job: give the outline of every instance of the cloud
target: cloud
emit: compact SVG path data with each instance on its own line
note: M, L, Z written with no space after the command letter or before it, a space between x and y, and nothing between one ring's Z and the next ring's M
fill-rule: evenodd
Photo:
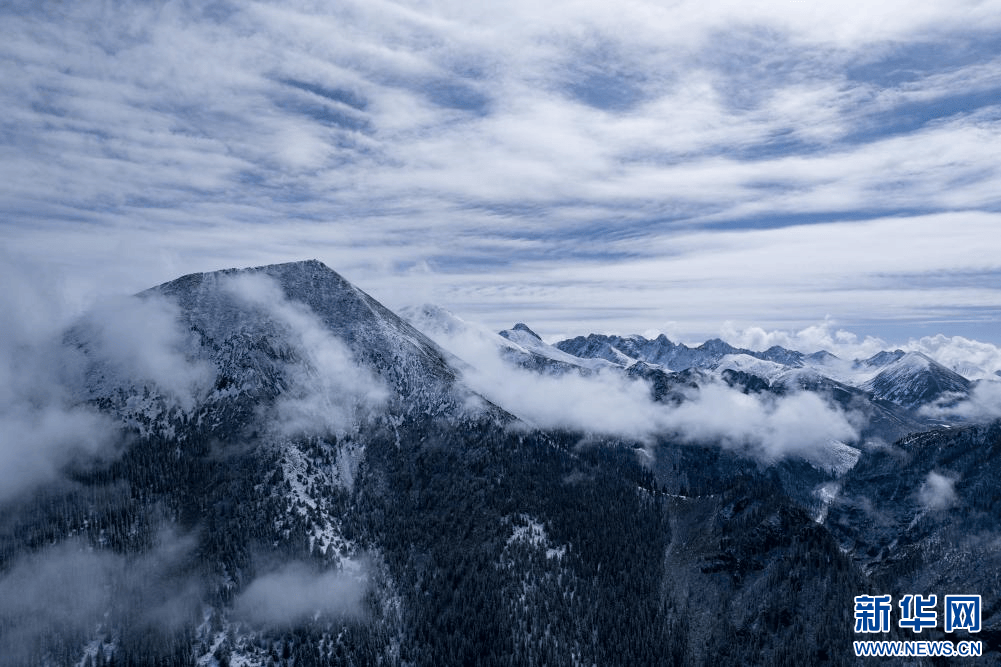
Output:
M830 319L826 319L821 323L809 326L797 331L779 330L767 331L760 327L737 328L732 322L725 323L721 333L722 339L734 346L757 351L763 351L773 346L778 346L807 353L825 350L847 360L863 358L867 358L880 351L887 349L888 344L880 338L865 336L861 341L856 334L846 330L837 328L837 323Z
M112 454L118 435L114 422L75 400L68 379L80 363L73 351L62 344L61 333L74 315L57 281L25 264L11 260L0 262L0 273L4 287L0 292L0 308L4 313L0 327L0 501L8 500L42 483L56 479L66 464L99 454Z
M290 626L318 615L359 617L363 614L362 602L368 586L364 572L359 563L349 562L354 566L347 571L318 572L301 563L289 563L275 571L260 576L252 581L236 599L234 605L234 614L252 623L276 627Z
M277 283L265 275L254 273L243 273L229 279L225 288L246 305L259 310L282 328L295 357L284 366L290 385L275 404L273 417L266 421L282 435L331 432L343 435L373 411L383 405L389 396L387 389L370 370L356 363L347 347L330 332L307 306L288 300Z
M652 401L650 384L642 380L633 380L614 369L585 375L569 372L557 376L532 372L505 361L500 349L508 342L479 326L454 317L449 320L414 320L427 335L471 366L462 375L469 386L489 400L535 426L543 428L564 428L649 442L662 438L674 438L697 444L714 444L743 450L768 462L792 455L827 464L831 458L830 450L840 441L856 441L859 433L853 423L857 418L807 392L780 396L746 394L717 381L707 381L697 389L686 389L686 400L677 406Z
M503 10L479 3L342 3L326 6L292 0L246 4L80 3L59 12L21 2L3 6L0 57L5 115L0 136L0 217L10 251L55 261L86 280L138 289L184 272L318 256L385 301L414 302L414 292L435 290L434 300L458 308L492 309L501 324L519 310L546 333L569 332L598 320L623 333L657 327L666 316L692 334L714 333L724 320L798 329L830 313L849 325L866 319L947 322L996 315L999 293L979 272L998 272L996 234L998 202L997 48L990 35L999 22L989 3L921 3L800 10L785 3L670 4L634 0L611 9L597 2L505 3ZM942 274L961 277L951 288L937 283ZM428 277L415 280L414 266L431 267Z
M940 334L910 340L903 349L921 352L971 380L976 380L998 377L994 374L1001 369L1001 348L992 344L969 339L961 336L948 337ZM985 384L984 391L989 392L990 388Z
M949 509L958 503L958 497L954 488L957 480L953 477L931 471L922 485L918 492L919 501L927 510L934 511Z
M198 344L196 335L181 328L179 307L160 296L102 298L89 308L71 332L71 342L85 347L89 365L86 381L97 392L122 387L146 385L156 389L169 402L189 412L211 387L215 372L208 364L195 358L193 352Z
M129 557L93 548L77 540L69 540L16 559L0 577L0 624L4 629L4 650L0 655L0 665L34 664L49 651L59 655L60 648L76 651L85 643L115 627L126 630L123 639L148 638L151 633L170 633L195 618L203 594L196 578L186 573L183 566L195 543L189 538L162 530L149 552Z
M926 406L921 409L921 414L933 417L952 419L958 418L978 422L992 421L1001 417L1001 381L995 380L982 380L973 387L968 396L964 397L947 394L931 405Z
M725 446L749 448L751 452L770 461L789 456L798 456L827 463L828 451L839 441L853 441L858 439L858 431L852 424L853 419L815 394L803 392L774 399L746 394L718 384L710 384L701 388L693 400L684 402L669 412L666 423L678 430L685 439L696 442L719 442Z
M116 435L115 426L109 419L86 408L74 408L56 404L41 406L6 405L0 408L0 501L8 500L43 483L58 479L64 466L73 462L86 462L90 456L113 453Z
M4 627L4 650L0 656L0 665L28 664L38 657L33 651L56 631L63 637L84 636L92 632L110 605L111 595L107 586L116 570L121 570L118 556L85 551L79 545L63 544L17 562L0 579L0 620Z
M67 464L85 464L92 459L118 455L123 436L122 423L108 412L99 412L91 401L108 399L119 401L118 391L146 387L165 401L161 406L118 405L119 417L128 423L136 411L153 410L159 414L174 407L189 411L211 386L214 374L208 365L192 357L193 335L180 327L177 306L156 298L111 297L95 300L76 296L60 277L21 260L0 254L0 271L5 289L0 292L0 307L6 314L0 326L0 500L9 499L44 483L57 479Z
M1001 370L1001 348L993 344L958 336L946 336L941 334L910 339L906 342L892 343L874 336L861 336L842 328L830 317L821 322L796 331L784 330L766 330L761 327L738 328L731 321L724 324L720 335L724 340L735 346L761 351L775 345L808 353L823 350L829 351L844 360L865 359L882 350L900 349L920 352L971 380L996 379L996 371ZM850 371L850 367L846 365L845 370Z

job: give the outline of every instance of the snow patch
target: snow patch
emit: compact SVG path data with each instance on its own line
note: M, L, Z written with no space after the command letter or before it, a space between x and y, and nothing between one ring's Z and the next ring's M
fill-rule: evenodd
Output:
M566 552L566 545L552 546L543 523L526 514L522 514L512 520L513 526L511 535L505 543L509 546L520 542L545 550L546 559L562 559Z

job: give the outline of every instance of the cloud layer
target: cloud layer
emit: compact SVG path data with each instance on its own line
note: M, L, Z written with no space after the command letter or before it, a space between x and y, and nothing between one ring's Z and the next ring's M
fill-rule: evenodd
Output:
M5 289L0 290L0 309L6 314L0 323L0 501L10 499L41 484L58 478L66 465L118 454L122 436L121 425L109 413L100 413L88 403L89 399L113 397L117 389L150 388L152 395L163 398L163 404L150 409L160 412L174 408L189 410L211 385L214 373L207 365L187 356L189 336L179 325L177 308L164 300L129 297L99 299L83 306L59 281L20 260L0 255L0 275ZM122 405L123 414L142 407Z
M137 290L186 272L317 256L391 306L430 300L498 326L523 318L547 335L674 328L695 335L714 334L725 320L774 328L800 328L829 314L853 326L932 323L945 333L969 337L1001 312L999 251L1001 108L1000 13L993 2L854 3L806 10L793 3L659 3L634 0L614 6L588 0L551 3L345 2L322 6L301 0L200 4L165 2L77 3L69 7L14 1L0 10L0 100L7 111L0 124L0 218L8 250L60 268L87 284Z
M133 633L146 637L159 633L168 634L195 619L203 592L196 576L184 573L184 564L194 546L190 538L163 531L157 537L154 547L146 553L128 557L108 551L96 550L80 542L71 540L50 546L14 561L0 576L0 624L4 629L4 650L0 656L0 665L25 665L51 649L58 655L61 641L75 648L106 633L109 626L120 622Z
M481 327L455 319L447 327L424 322L424 331L442 346L471 365L463 375L466 382L486 398L533 425L545 428L564 428L649 442L664 438L736 448L767 461L795 455L827 465L836 442L857 440L859 433L852 420L857 419L811 393L790 394L782 397L746 394L719 382L706 382L698 389L687 390L687 400L676 406L653 401L649 384L612 370L583 375L571 371L560 375L547 375L517 367L503 358L500 346L506 341Z

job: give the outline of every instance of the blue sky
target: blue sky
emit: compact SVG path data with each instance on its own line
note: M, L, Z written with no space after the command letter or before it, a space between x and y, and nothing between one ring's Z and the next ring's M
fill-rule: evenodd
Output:
M862 345L869 334L891 344L938 333L1001 342L1001 2L597 2L277 2L15 2L0 9L0 261L57 276L74 303L108 291L136 291L187 272L317 257L391 307L430 301L500 329L522 319L547 337L596 332L661 332L689 342L724 333L732 342L829 341Z

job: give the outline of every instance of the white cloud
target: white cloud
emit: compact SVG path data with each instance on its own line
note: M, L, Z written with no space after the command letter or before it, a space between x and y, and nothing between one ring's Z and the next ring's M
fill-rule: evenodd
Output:
M934 511L948 509L958 504L958 497L954 488L957 479L931 470L918 492L919 500L925 509Z
M122 387L147 385L158 389L167 400L188 411L194 407L197 400L210 390L215 371L206 363L195 359L193 352L198 342L193 333L184 330L180 322L180 312L176 304L156 296L99 299L84 315L73 331L73 342L84 345L91 365L86 382L98 392L118 386Z
M0 64L5 130L0 141L0 217L10 250L61 264L77 277L134 291L186 272L318 256L386 301L407 304L421 290L460 310L491 308L501 322L520 308L546 314L547 322L533 320L543 334L591 325L599 320L622 332L645 330L668 318L692 334L712 333L726 320L799 329L829 313L848 324L869 319L946 322L999 306L999 291L976 273L997 273L998 150L1001 125L988 95L997 87L997 55L981 41L1000 21L991 3L842 4L819 8L776 2L719 4L573 1L548 4L346 2L325 6L289 0L212 9L180 3L78 3L65 12L4 8ZM958 276L955 285L912 286L944 275ZM964 45L954 60L937 61L955 42ZM420 264L431 269L419 282L408 270ZM840 216L874 223L829 223ZM806 214L808 225L785 229Z
M721 338L734 346L757 351L763 351L773 346L778 346L807 353L826 350L846 360L869 357L878 352L887 349L888 344L881 339L867 336L860 340L856 334L837 327L837 323L830 319L826 319L821 323L809 326L797 331L777 330L767 331L760 327L737 328L730 322L725 323L721 333Z
M370 370L356 363L347 347L330 332L307 306L288 300L278 285L264 274L242 273L227 280L227 289L247 305L260 309L271 319L284 329L294 353L302 358L290 360L285 369L290 385L274 405L275 415L268 422L284 435L331 432L342 435L353 428L359 420L384 404L389 395L387 389Z
M0 254L0 275L5 289L0 290L0 308L5 314L0 325L0 500L5 500L59 477L63 469L70 463L86 464L91 459L117 456L122 436L121 423L87 403L90 399L115 398L117 390L146 387L165 400L164 408L191 409L211 385L213 370L191 356L192 335L180 326L177 307L160 299L129 297L106 298L88 303L57 275L14 258Z
M971 380L987 380L975 393L977 398L971 399L970 409L983 412L980 408L972 408L973 403L987 408L998 400L992 393L997 379L996 371L1001 370L1001 349L995 345L959 336L935 335L894 343L872 336L861 337L852 332L839 328L837 321L827 318L822 322L797 331L783 330L766 330L761 327L738 328L731 322L725 323L720 336L732 345L760 351L776 345L808 353L824 349L847 361L867 358L880 351L897 349L920 352ZM843 371L850 374L852 367L845 365Z
M361 564L351 562L352 567L345 571L318 572L301 563L287 564L278 570L260 576L252 581L236 599L234 605L234 614L253 623L276 627L288 626L312 617L317 614L340 616L360 616L363 612L362 600L368 586Z
M693 400L685 402L667 413L666 423L679 431L686 439L697 442L719 442L726 446L742 448L747 446L752 453L768 460L774 460L789 456L799 456L809 460L827 461L829 449L839 441L852 441L858 439L858 432L844 412L826 403L817 395L805 392L773 399L744 394L716 383L702 388Z
M926 406L921 410L922 414L934 417L947 418L959 418L977 422L990 421L1001 417L1001 381L995 380L982 380L975 386L967 397L959 397L948 394L939 399L935 404Z
M1001 349L995 345L965 338L961 336L948 337L940 334L910 340L903 349L918 351L923 353L971 380L987 379L997 379L995 372L1001 370ZM985 391L989 391L988 385L984 385Z
M116 435L115 425L107 418L76 402L67 383L68 376L78 365L72 350L62 344L60 336L73 314L62 294L61 286L51 277L15 260L0 263L0 273L4 287L0 292L0 309L5 314L0 320L0 501L7 500L42 483L58 478L61 469L68 463L98 454L112 453Z
M748 395L720 383L708 382L697 390L687 390L687 400L677 406L653 402L648 382L628 379L624 374L607 370L586 376L571 372L556 376L541 374L514 366L500 356L501 337L460 320L458 326L445 328L424 326L425 333L472 366L463 374L466 382L486 398L531 424L544 428L565 428L650 442L658 438L679 438L690 443L713 444L740 449L770 462L790 455L827 463L829 450L838 441L857 440L859 432L845 413L809 392L781 397Z

